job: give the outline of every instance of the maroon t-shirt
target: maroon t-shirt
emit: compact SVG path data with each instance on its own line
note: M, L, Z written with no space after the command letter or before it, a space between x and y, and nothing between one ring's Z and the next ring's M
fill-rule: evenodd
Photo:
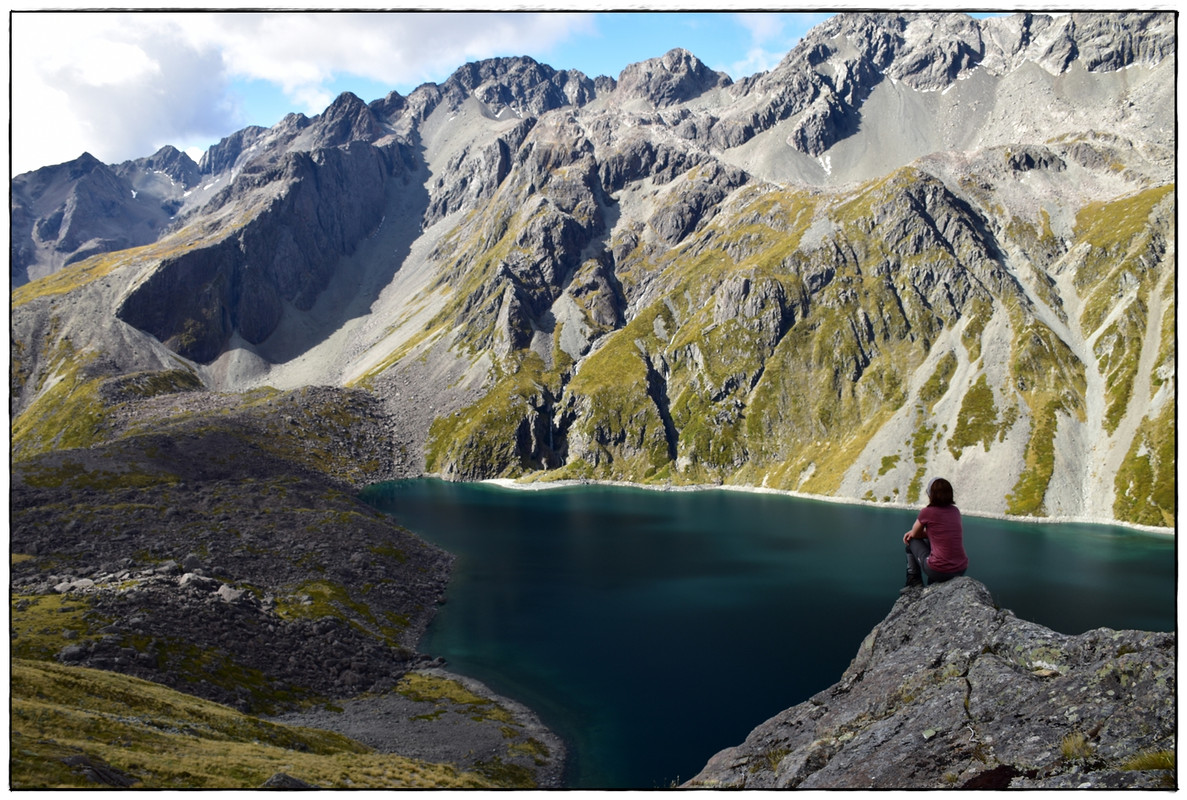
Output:
M928 559L928 566L934 571L947 573L958 572L967 569L968 559L963 547L963 540L961 516L959 509L954 505L948 506L927 506L921 510L918 520L926 526L926 533L930 543L931 553Z

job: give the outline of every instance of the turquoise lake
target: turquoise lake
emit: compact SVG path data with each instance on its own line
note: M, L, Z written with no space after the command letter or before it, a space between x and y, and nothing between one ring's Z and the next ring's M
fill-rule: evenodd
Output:
M675 493L593 485L529 491L420 479L372 486L362 498L457 558L446 600L419 649L446 658L450 670L480 679L497 691L531 706L569 745L566 785L576 788L661 788L691 778L717 750L740 743L756 725L838 681L870 629L886 615L898 597L905 566L901 536L913 522L916 511L717 490ZM1024 523L964 517L970 576L986 584L1002 608L1071 635L1098 627L1175 630L1175 547L1172 537L1101 525Z

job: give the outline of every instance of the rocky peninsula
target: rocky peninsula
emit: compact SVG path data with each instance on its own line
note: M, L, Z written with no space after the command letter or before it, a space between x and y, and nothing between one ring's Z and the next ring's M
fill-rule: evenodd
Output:
M92 431L96 444L27 455L14 461L10 478L12 653L21 668L13 678L15 787L119 785L250 788L270 777L260 768L211 767L206 778L191 765L175 781L161 761L131 744L109 752L91 741L137 742L137 735L115 733L124 724L138 731L201 729L171 716L119 715L132 696L141 701L158 693L143 680L172 690L168 708L211 700L239 714L234 730L252 729L263 718L319 729L302 747L316 749L338 732L362 752L398 755L445 766L431 778L408 779L428 768L386 770L369 785L359 769L323 776L314 771L288 777L318 786L452 785L520 788L558 785L565 758L563 745L527 710L472 681L442 672L440 661L417 651L418 642L443 596L453 559L363 503L355 495L363 485L408 474L391 444L393 423L366 393L326 388L234 395L182 390L144 400L134 377L100 385L107 411ZM105 695L113 672L132 682L112 691L127 699L108 708L61 688L60 667L82 668L66 684L94 683L86 695ZM64 707L98 715L90 737L73 735L79 719L53 717Z
M1097 629L1076 636L1059 634L998 607L985 585L968 577L903 592L887 616L864 640L854 660L836 684L759 725L742 743L719 752L686 786L697 788L1164 788L1175 786L1174 754L1176 735L1175 634Z

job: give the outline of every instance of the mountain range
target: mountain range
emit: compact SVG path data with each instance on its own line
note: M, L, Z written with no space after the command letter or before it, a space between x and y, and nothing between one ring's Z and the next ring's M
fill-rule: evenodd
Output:
M117 165L87 155L13 178L11 231L13 460L120 442L131 409L152 407L163 430L175 417L165 399L191 395L256 409L261 391L322 387L355 404L362 393L384 415L391 476L437 474L453 479L608 480L650 484L755 486L872 502L918 504L928 476L948 476L965 511L1175 527L1175 14L1137 12L1008 15L984 20L948 13L839 13L813 30L772 70L735 81L681 49L627 67L616 79L558 70L525 57L466 64L445 81L368 102L344 93L315 118L292 113L271 128L249 127L228 136L195 161L172 147Z

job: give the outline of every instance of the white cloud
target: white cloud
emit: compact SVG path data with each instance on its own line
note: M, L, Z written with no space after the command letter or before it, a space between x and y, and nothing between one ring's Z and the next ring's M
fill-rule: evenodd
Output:
M578 32L589 32L593 26L587 14L537 13L312 13L295 11L275 13L48 13L16 12L12 15L13 173L73 159L86 150L107 163L145 156L167 143L185 147L200 141L214 141L245 125L231 85L236 81L262 81L280 88L296 112L319 114L333 98L332 82L346 75L356 76L395 87L442 79L465 62L500 55L529 54L550 48Z
M780 14L767 12L759 13L741 13L734 15L739 23L749 31L752 39L757 44L763 44L775 41L782 41L784 23Z
M164 144L232 132L235 123L234 110L226 101L226 83L217 51L196 49L177 39L171 30L154 25L150 15L102 14L16 14L12 18L12 169L14 173L72 159L86 151L109 163L149 155Z
M768 71L774 68L787 53L782 50L768 50L761 47L751 47L747 52L745 58L730 65L728 72L733 75L752 75L756 73Z
M793 14L769 12L735 13L734 19L750 33L750 44L745 58L731 65L731 75L746 75L774 69L810 28L826 19L829 14Z
M395 86L440 79L467 61L499 55L518 55L542 50L589 26L588 14L534 14L389 12L385 13L331 13L208 15L199 26L187 26L187 34L198 46L217 46L222 53L229 75L278 84L290 98L316 97L336 75L349 74Z

